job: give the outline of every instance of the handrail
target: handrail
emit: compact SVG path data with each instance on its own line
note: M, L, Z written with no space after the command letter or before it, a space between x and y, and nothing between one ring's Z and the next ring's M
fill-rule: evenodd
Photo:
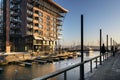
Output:
M51 78L58 75L64 73L64 77L65 79L64 80L68 80L66 79L66 72L72 69L82 65L83 64L87 63L87 62L90 62L91 67L92 67L92 60L96 59L96 63L97 63L97 58L100 58L100 56L97 56L88 60L86 60L82 62L79 62L79 63L67 67L56 71L47 75L43 76L43 77L35 78L33 80L46 80L50 78ZM104 54L104 55L102 54L101 56L103 56L104 57L104 55L106 56L108 53ZM90 71L92 72L92 68L90 68L91 70ZM96 64L96 68L97 68L97 64ZM104 60L104 58L103 59ZM108 57L108 56L107 56ZM108 59L108 58L107 59Z

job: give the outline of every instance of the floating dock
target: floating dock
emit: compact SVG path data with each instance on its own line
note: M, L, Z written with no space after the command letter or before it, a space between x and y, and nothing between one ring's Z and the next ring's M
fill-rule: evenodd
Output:
M48 61L40 60L34 60L34 61L39 63L42 64L48 63L46 62Z

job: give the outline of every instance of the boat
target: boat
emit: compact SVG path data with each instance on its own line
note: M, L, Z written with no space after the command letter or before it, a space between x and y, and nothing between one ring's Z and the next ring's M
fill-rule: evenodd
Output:
M27 66L32 66L32 63L24 62L20 62L19 65L22 66L29 67Z
M48 62L44 60L35 60L33 61L37 62L41 64L44 64Z

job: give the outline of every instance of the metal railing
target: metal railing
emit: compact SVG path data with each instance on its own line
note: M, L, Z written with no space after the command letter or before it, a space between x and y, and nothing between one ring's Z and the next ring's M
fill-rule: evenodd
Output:
M64 73L64 80L67 80L67 71L71 70L77 67L81 68L80 67L80 66L86 63L90 62L90 72L94 71L93 70L92 66L93 62L94 59L95 61L96 68L95 66L96 69L98 65L98 57L100 61L100 57L102 57L102 62L103 62L108 59L109 56L110 58L111 54L110 52L108 56L108 53L103 54L105 55L102 54L101 56L97 56L88 60L86 60L82 62L78 63L74 65L72 65L63 69L55 71L55 72L49 74L42 77L33 79L34 80L46 80L54 77L63 73Z

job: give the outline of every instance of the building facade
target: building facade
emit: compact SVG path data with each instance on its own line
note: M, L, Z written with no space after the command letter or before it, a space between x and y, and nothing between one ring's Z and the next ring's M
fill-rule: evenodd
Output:
M53 52L57 43L58 40L60 39L62 27L62 23L65 15L68 11L56 3L51 0L0 0L0 38L0 50L3 51L32 51L37 52L35 51L49 52Z

